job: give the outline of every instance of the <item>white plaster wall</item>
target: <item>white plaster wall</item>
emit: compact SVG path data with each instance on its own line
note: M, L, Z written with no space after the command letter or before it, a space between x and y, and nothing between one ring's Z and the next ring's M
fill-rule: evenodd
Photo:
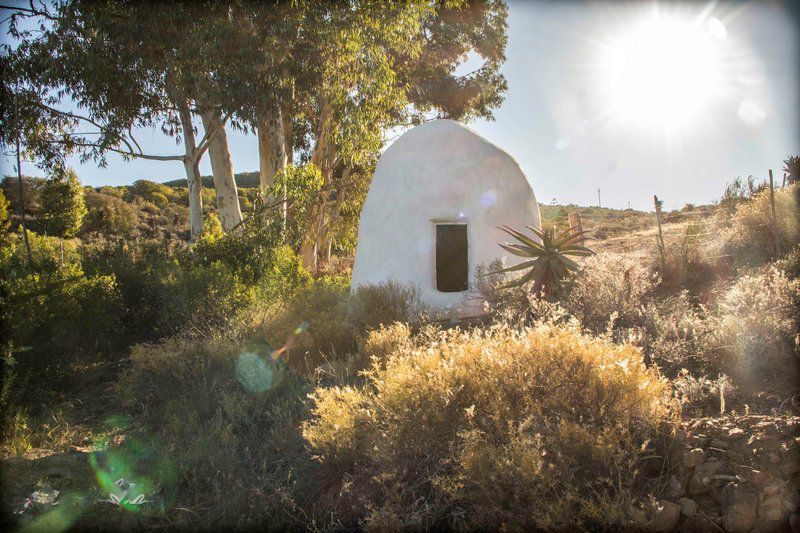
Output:
M466 293L443 293L436 290L435 267L435 222L467 223L470 287L474 286L475 266L503 257L509 266L523 260L506 252L497 244L511 239L496 226L507 225L520 230L526 225L540 225L539 207L529 181L514 158L467 127L450 120L436 120L409 130L387 149L380 158L361 214L356 255L352 276L352 287L391 280L417 285L423 302L432 311L452 316L475 314L482 302L466 301Z

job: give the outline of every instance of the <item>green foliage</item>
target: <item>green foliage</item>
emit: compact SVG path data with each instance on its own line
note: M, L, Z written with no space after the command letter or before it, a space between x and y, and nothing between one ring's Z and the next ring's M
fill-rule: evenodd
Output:
M40 235L33 231L28 231L28 241L30 246L33 263L30 267L27 263L27 258L21 225L16 232L7 234L9 241L9 248L10 258L4 265L4 274L10 278L22 276L28 273L36 272L46 275L56 271L62 266L80 266L80 259L78 245L76 240L65 240L55 237Z
M70 169L58 172L50 179L46 181L41 191L42 214L39 222L44 231L51 235L66 238L71 238L77 235L81 227L83 219L87 212L84 199L84 192L74 170Z
M299 510L285 505L289 494L298 492L298 485L313 484L303 478L297 480L298 468L310 470L313 466L303 447L298 425L306 412L306 396L311 386L279 364L272 363L265 347L257 342L241 345L224 342L190 342L172 339L163 343L138 345L133 348L130 367L120 379L118 392L122 406L135 416L158 444L158 452L180 475L162 480L162 489L174 506L196 510L202 523L213 529L237 524L240 528L279 527L295 527ZM244 360L244 353L260 358L270 370L271 380L268 390L252 394L237 378L237 362ZM182 524L188 528L198 516L189 517L176 513L172 515L173 525Z
M281 211L285 199L287 210L286 233L284 240L298 250L302 240L307 233L312 222L310 212L313 206L317 201L324 181L319 169L312 162L304 165L288 165L278 172L272 184L260 192L265 201L256 200L256 217L262 218L269 217L274 231L280 233L282 225L282 218Z
M139 217L136 209L129 203L123 200L121 195L101 193L87 191L85 199L88 212L84 218L82 232L87 233L95 232L108 237L112 236L129 237L135 232ZM105 186L103 190L117 190Z
M0 189L0 268L5 266L10 257L12 252L10 236L8 234L8 230L10 226L9 214L8 211L9 203L6 199L2 189Z
M30 216L38 213L41 207L40 202L40 193L45 180L41 178L26 176L22 176L22 186L24 198L24 206L26 215ZM0 184L4 194L9 202L9 212L18 215L20 211L20 191L19 182L17 177L5 176Z
M71 357L82 351L104 351L113 348L122 312L120 294L113 275L85 276L78 265L66 265L47 274L30 273L17 277L8 278L3 283L3 300L5 331L6 337L14 342L15 346L35 348L18 357L19 363L29 369L38 366L43 369L50 364L59 365L69 361Z
M376 529L432 528L483 529L502 525L510 529L563 529L576 522L588 528L632 526L626 511L635 501L632 493L637 481L637 459L649 435L669 416L670 388L656 370L645 368L638 349L584 336L570 329L543 326L518 332L499 327L483 332L446 331L419 345L398 338L398 329L376 331L373 336L393 336L386 358L373 366L363 387L318 388L312 396L314 418L304 425L304 436L321 462L322 478L330 481L328 502L345 527L361 523Z
M562 290L563 282L575 275L580 266L569 257L585 257L594 253L580 243L582 237L587 232L567 231L557 235L555 226L546 231L530 226L526 226L534 234L533 238L511 228L504 226L499 228L515 238L520 244L500 244L501 247L512 254L527 259L520 264L502 269L498 272L504 273L527 270L523 276L509 283L506 287L520 287L533 280L532 290L535 294L554 295Z
M293 367L305 372L310 372L323 363L334 363L348 362L356 366L363 365L363 359L357 357L357 344L370 330L397 322L410 322L418 320L421 310L418 293L414 288L392 282L361 287L351 294L348 279L342 276L331 276L316 279L297 291L289 300L274 308L264 326L266 338L277 348L287 346L287 360Z

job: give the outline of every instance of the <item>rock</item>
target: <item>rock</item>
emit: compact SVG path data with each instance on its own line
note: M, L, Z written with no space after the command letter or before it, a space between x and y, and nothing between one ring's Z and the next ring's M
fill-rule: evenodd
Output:
M707 452L701 448L695 448L688 451L683 455L682 462L685 467L690 468L694 468L704 462L707 456Z
M736 440L740 438L744 435L744 430L740 428L732 428L728 433L728 438L733 439L731 440Z
M681 512L681 507L671 501L662 499L658 501L649 521L646 526L647 531L667 533L674 530L680 520Z
M681 510L681 514L691 517L697 515L697 503L693 500L689 498L680 498L677 503L680 505Z
M757 495L745 489L737 483L731 482L726 485L723 491L724 500L723 519L723 526L726 531L733 532L746 532L751 530L755 522L757 514L758 500Z
M792 514L789 518L790 529L792 533L800 533L800 515Z
M718 439L713 439L715 440L712 440L709 446L712 448L714 448L723 450L727 449L730 445L731 444L727 441Z
M688 483L688 492L690 495L701 494L708 491L710 485L712 480L711 476L715 474L722 468L722 461L707 461L696 467L694 472Z
M773 464L777 464L781 462L781 459L779 455L775 453L770 453L768 456L769 461Z
M669 484L667 491L668 497L673 498L679 498L684 495L685 492L682 484L674 475L670 477Z
M768 473L761 470L751 470L747 475L747 481L753 485L760 488L766 485L770 481L771 477Z
M779 494L781 490L780 484L778 483L775 483L768 485L763 488L763 492L765 496L770 496Z
M782 508L781 498L777 495L772 495L765 498L758 508L758 514L761 519L767 522L776 522L781 521L784 517L784 512Z

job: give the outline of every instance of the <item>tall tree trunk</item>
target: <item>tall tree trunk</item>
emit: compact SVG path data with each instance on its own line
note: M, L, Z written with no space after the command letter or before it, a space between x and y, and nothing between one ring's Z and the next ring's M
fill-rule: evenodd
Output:
M320 104L320 112L316 136L316 143L312 153L311 162L319 168L323 178L323 191L329 191L337 153L331 134L331 126L333 111L332 105L323 97ZM303 264L306 268L314 268L317 264L317 255L321 248L324 235L323 231L328 200L328 193L318 195L318 203L311 208L309 216L309 231L304 235L300 250L300 257Z
M228 231L241 222L242 217L234 174L234 170L224 126L221 122L221 117L218 109L212 109L202 113L202 119L206 135L213 128L219 128L209 145L209 155L211 163L214 186L216 190L217 204L221 223L224 230Z
M260 186L265 187L274 183L275 175L287 165L288 161L284 123L281 107L275 104L268 115L259 119L258 126L260 173Z
M186 175L189 193L190 224L191 234L190 241L194 242L203 235L203 221L202 198L201 194L202 186L199 168L199 159L196 153L195 137L188 103L183 102L178 109L182 126L185 151L185 156L183 162Z
M262 188L273 184L277 173L285 168L288 162L287 138L285 128L285 122L281 105L275 104L267 117L263 117L259 120L258 129L260 172L259 181ZM282 234L285 234L287 219L286 192L284 187L280 197L283 202L281 206L282 228Z

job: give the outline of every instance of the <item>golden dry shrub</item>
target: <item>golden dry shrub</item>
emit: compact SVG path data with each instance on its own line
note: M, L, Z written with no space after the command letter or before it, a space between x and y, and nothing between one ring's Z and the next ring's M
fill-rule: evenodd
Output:
M772 227L772 213L770 192L768 188L756 194L753 198L738 205L731 219L725 216L722 210L718 216L718 236L709 242L706 254L730 256L737 264L756 265L776 256L775 239ZM800 223L798 199L798 185L794 184L781 189L776 189L774 193L775 218L779 243L783 252L795 247L800 243Z
M575 280L567 295L561 302L564 308L587 328L597 334L609 329L609 322L613 319L612 327L628 327L640 324L643 320L643 305L647 303L657 283L658 279L644 263L633 255L605 252L586 258L582 263L582 270Z
M797 379L797 362L794 352L794 340L800 325L800 279L793 279L774 266L770 265L742 276L728 287L720 296L711 323L713 327L708 355L712 363L723 371L732 375L735 381L746 383L766 376L792 381Z
M649 435L671 414L670 385L655 369L646 367L637 348L582 334L574 328L550 325L515 331L503 325L471 332L445 331L423 343L398 342L398 330L382 329L371 334L370 346L395 346L393 352L366 372L366 383L360 387L317 388L312 395L312 418L304 424L303 435L321 463L322 478L329 481L330 492L326 500L337 504L331 511L345 527L363 524L376 529L423 528L508 529L630 526L627 512L635 502L638 458Z

